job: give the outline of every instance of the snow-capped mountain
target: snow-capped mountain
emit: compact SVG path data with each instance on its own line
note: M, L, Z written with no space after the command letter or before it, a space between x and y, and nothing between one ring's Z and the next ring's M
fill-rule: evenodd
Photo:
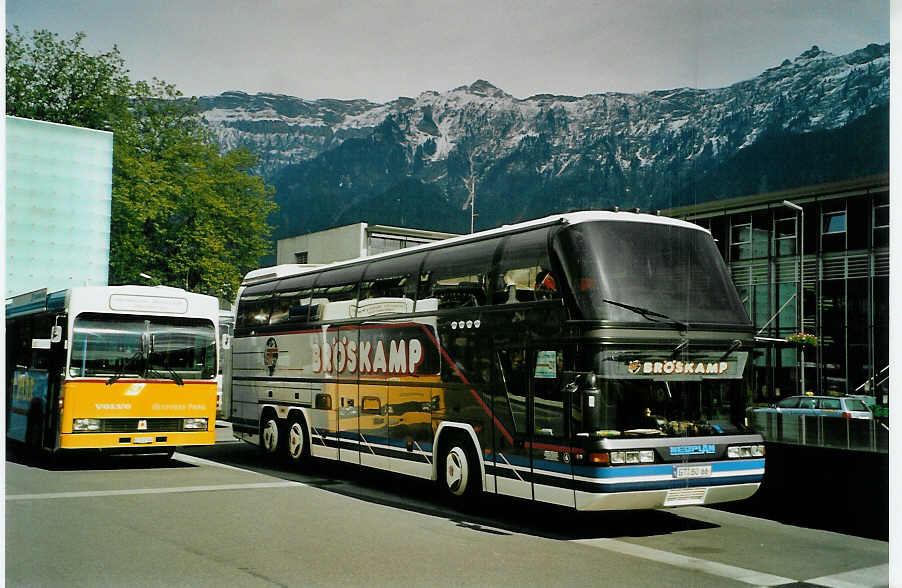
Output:
M566 209L620 206L656 208L888 171L889 45L873 45L839 57L815 47L749 80L716 89L681 88L633 94L607 93L579 97L542 95L519 99L483 80L445 92L432 91L382 104L365 101L307 100L286 96L235 92L199 99L203 114L222 149L246 146L261 157L260 170L276 188L278 237L356 220L460 231L469 226L469 213L462 210L469 198L469 185L474 185L479 228Z

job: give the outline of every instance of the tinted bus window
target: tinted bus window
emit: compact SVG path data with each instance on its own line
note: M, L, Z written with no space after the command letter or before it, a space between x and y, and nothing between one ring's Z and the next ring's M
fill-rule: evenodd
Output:
M383 314L408 313L413 312L416 295L417 278L422 260L426 257L424 253L375 261L368 265L361 283L358 306L358 316L373 316Z
M268 324L271 307L272 292L275 286L274 281L262 284L252 285L245 288L240 298L236 315L236 329L249 329Z
M499 417L506 421L512 420L514 430L520 433L527 433L527 402L529 382L529 366L527 360L526 350L500 350L497 356L499 362L500 374L506 397L502 403L495 402L496 410L503 414L509 411L509 418Z
M269 321L270 326L282 323L306 323L311 303L314 283L316 279L316 274L308 274L282 280L278 285L272 303L272 310Z
M330 319L339 320L356 316L356 305L359 281L364 267L363 265L355 265L321 273L318 278L313 292L309 319L311 322Z
M430 251L420 278L418 300L436 299L439 309L480 306L488 303L487 284L494 254L500 239L489 240Z
M675 225L601 221L577 224L559 232L554 239L569 285L584 319L650 323L659 319L628 309L624 305L644 308L679 321L690 322L746 325L750 322L734 287L727 269L710 235L700 230Z
M559 279L552 270L548 254L547 237L549 228L512 235L505 239L499 265L492 281L493 293L493 302L497 304L527 302L560 297L560 286Z

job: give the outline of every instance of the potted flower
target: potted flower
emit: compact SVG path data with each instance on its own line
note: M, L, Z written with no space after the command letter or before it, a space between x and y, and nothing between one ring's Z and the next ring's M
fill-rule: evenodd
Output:
M816 335L807 333L796 333L789 335L786 339L787 343L792 343L803 346L805 345L816 346L818 345L818 340Z

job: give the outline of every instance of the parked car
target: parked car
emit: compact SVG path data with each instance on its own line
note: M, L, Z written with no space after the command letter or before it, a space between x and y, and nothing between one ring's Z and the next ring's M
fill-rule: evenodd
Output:
M842 397L832 396L805 396L790 396L769 407L757 408L752 411L758 414L774 413L788 415L834 417L853 419L865 419L870 420L874 418L872 413L860 399L847 396Z
M876 397L868 395L860 394L850 394L846 397L851 398L855 398L861 400L865 404L867 408L873 412L876 406Z

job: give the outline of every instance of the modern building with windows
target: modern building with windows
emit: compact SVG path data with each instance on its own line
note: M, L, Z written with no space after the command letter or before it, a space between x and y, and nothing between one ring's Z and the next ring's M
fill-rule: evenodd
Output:
M840 182L714 201L662 211L666 215L692 221L710 230L730 268L737 289L763 341L748 372L748 389L752 403L762 403L802 392L821 394L864 394L875 397L878 404L888 404L889 318L889 175L878 175ZM788 336L801 332L816 336L817 346L783 343Z
M323 264L392 251L456 236L455 234L381 225L371 225L362 222L283 239L277 240L276 257L276 264Z

